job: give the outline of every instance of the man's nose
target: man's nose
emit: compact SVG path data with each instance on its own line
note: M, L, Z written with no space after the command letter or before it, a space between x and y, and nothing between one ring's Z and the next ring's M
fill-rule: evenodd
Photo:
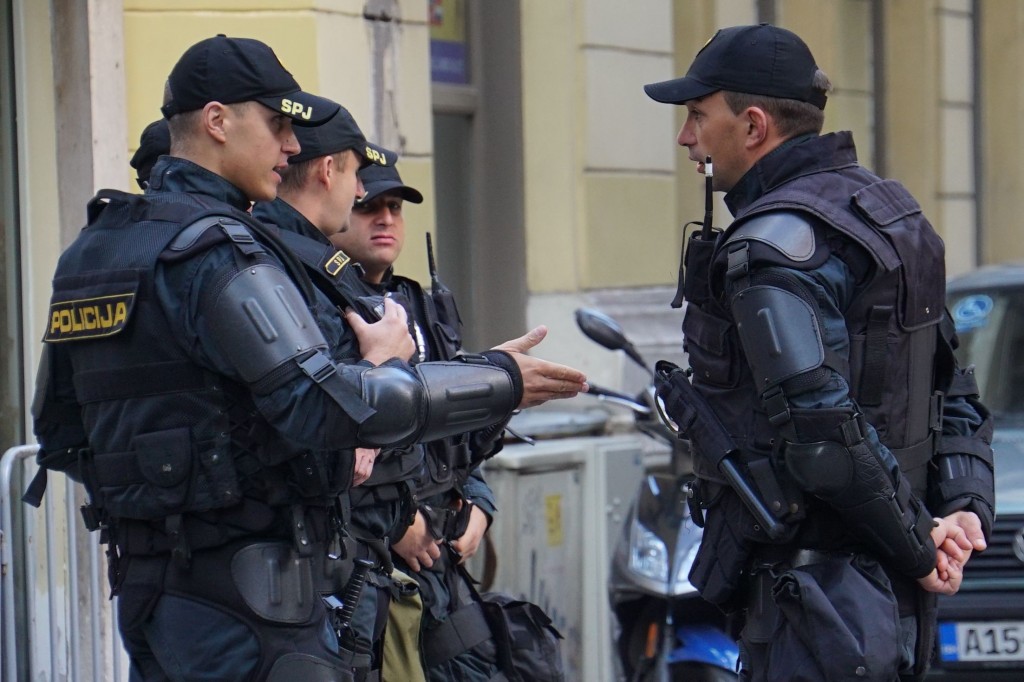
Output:
M293 131L289 128L281 147L283 152L290 156L297 154L301 151L301 146L296 137Z
M385 202L381 207L377 215L377 222L382 225L389 226L394 223L394 216L390 207Z
M696 139L689 127L689 122L685 122L681 128L677 136L677 143L681 146L687 147L696 144Z
M285 125L282 129L281 151L291 157L302 151L302 146L299 142L299 138L295 136L295 130L292 126L292 121L285 121Z

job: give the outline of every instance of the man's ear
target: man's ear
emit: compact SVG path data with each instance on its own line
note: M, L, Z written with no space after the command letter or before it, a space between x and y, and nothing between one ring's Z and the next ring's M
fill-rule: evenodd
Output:
M768 114L762 109L758 107L748 107L744 113L746 128L746 148L755 148L761 145L769 138L771 131L772 121Z
M336 174L338 170L335 163L333 155L328 154L318 159L315 169L315 175L316 179L325 189L329 190L336 179Z
M227 106L219 102L214 101L206 104L203 109L202 114L202 125L205 132L217 141L221 143L226 142L227 136L227 120L232 113Z

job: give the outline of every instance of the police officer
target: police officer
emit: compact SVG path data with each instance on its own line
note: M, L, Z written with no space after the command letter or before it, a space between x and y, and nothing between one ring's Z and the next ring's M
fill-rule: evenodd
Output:
M466 411L460 403L443 397L445 388L488 385L489 400L471 405L482 425L502 420L517 404L538 398L526 395L512 353L506 367L440 364L414 370L395 358L408 350L408 339L387 332L406 325L399 306L387 306L382 326L363 327L359 343L375 346L360 365L336 364L329 339L341 337L345 322L315 288L286 247L247 213L251 200L273 200L288 157L300 151L291 124L319 126L337 112L337 105L302 91L268 46L256 40L220 36L199 42L184 53L168 78L162 110L170 125L171 155L157 161L145 196L102 190L89 205L89 224L58 261L34 415L42 466L63 470L84 483L91 499L84 518L108 545L110 586L118 598L119 627L132 664L132 679L350 680L317 593L331 584L344 517L338 494L369 476L373 462L356 463L354 448L432 439L451 432L442 424ZM567 371L561 382L566 394L584 386L580 374Z
M943 244L906 188L858 166L850 132L820 135L829 84L803 40L787 30L765 24L721 29L698 53L685 77L644 86L651 99L687 107L687 118L677 138L702 173L710 155L714 190L722 191L735 221L720 234L698 234L688 240L684 286L688 304L682 327L694 385L732 440L727 458L699 448L705 432L692 431L706 528L691 579L706 598L741 617L741 679L917 679L926 672L934 643L935 592L954 593L972 550L984 549L993 518L992 426L971 373L955 367L952 326L945 312ZM670 415L684 423L692 408L674 382L686 380L680 369L659 389ZM773 516L759 523L752 500ZM783 530L768 535L769 523Z
M424 604L421 650L430 680L486 680L498 673L497 653L487 624L467 582L468 577L461 565L476 552L496 510L494 495L480 472L480 462L501 450L501 423L486 429L438 440L420 447L426 451L416 484L417 508L413 522L393 545L397 565L417 578ZM403 203L423 203L422 193L403 183L396 166L366 166L359 173L365 192L353 209L349 224L331 240L363 268L366 280L381 293L395 296L408 304L418 346L413 362L451 359L461 352L461 323L452 298L437 282L431 291L425 291L417 281L397 275L392 267L402 250L406 237ZM543 329L531 332L542 339Z
M321 127L295 130L302 152L291 157L283 173L278 198L271 202L258 202L252 212L259 221L280 231L279 236L304 265L313 283L341 309L355 308L372 321L384 298L365 285L347 255L335 249L327 238L347 224L353 203L362 190L356 174L349 168L372 163L366 158L371 155L385 164L392 164L398 155L368 143L349 112L341 106L336 114ZM387 622L390 593L400 594L404 584L394 576L386 545L409 516L411 505L407 473L418 464L396 455L383 467L376 467L368 482L348 492L350 549L353 559L372 563L350 623L339 625L342 654L349 662L357 681L379 679L382 661L382 634ZM359 341L352 330L334 343L336 360L351 363L361 361ZM410 680L422 678L422 671L404 670L403 675ZM404 357L410 357L413 351L412 337L405 333L409 344ZM360 324L363 320L355 316L353 323Z
M170 134L167 119L161 118L152 122L145 127L140 137L140 143L129 162L131 167L136 171L137 175L136 181L141 189L145 190L149 184L149 178L153 167L161 156L170 153Z
M377 159L377 163L364 163L360 176L372 165L394 172L395 153L368 146L365 138L348 111L342 107L330 121L320 127L299 129L295 132L303 151L289 159L277 200L255 204L254 214L262 223L280 228L282 238L306 266L311 278L340 306L353 306L372 316L372 307L391 292L370 286L360 276L369 266L334 248L329 239L350 229L353 196L337 182L338 154L348 148ZM380 547L386 553L388 544L406 533L412 510L412 476L424 466L422 448L386 448L369 481L349 494L352 507L352 531L359 539L361 553ZM391 572L390 562L372 550L368 558L375 560L379 570L371 575L377 589L365 594L359 609L371 616L352 628L355 649L372 649L374 670L381 664L381 634L387 610L387 596L399 588L384 577ZM531 368L524 380L532 383L552 381L565 369L537 358L525 358ZM525 338L510 342L509 348L524 352L534 344ZM357 348L343 341L352 362L358 360ZM407 307L415 311L408 297L400 297ZM478 361L494 356L494 351L487 351ZM372 607L375 603L378 608L375 624Z

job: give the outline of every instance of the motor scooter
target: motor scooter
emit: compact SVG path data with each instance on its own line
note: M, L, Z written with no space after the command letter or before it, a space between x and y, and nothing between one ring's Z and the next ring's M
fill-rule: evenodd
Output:
M577 309L576 324L587 337L609 350L621 350L651 376L651 382L636 398L590 383L589 396L632 409L637 431L668 443L672 450L668 465L648 467L628 511L612 559L608 589L610 604L620 627L617 635L613 636L620 679L641 682L723 682L737 680L738 646L725 632L725 616L717 608L702 599L688 579L703 532L691 519L688 504L688 483L693 480L692 460L688 445L664 425L657 415L652 371L616 321L596 309Z

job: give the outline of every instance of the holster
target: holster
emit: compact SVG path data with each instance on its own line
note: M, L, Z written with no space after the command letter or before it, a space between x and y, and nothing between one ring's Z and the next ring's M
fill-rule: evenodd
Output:
M710 299L710 283L709 272L713 253L717 243L720 232L715 232L715 238L711 240L702 240L700 232L695 232L690 235L685 252L685 271L683 283L683 291L685 300L689 303L701 305Z
M752 520L744 505L730 488L719 486L714 499L709 501L704 523L703 537L695 560L688 577L704 599L728 613L741 608L745 597L743 589L746 585L747 571L750 564L753 550L753 542L746 536L745 527L751 524Z
M757 481L758 487L750 483L749 474L741 460L742 453L725 427L703 395L693 386L682 369L670 362L662 360L655 365L655 381L658 397L663 401L665 413L675 422L680 436L688 438L696 455L720 471L724 478L749 510L768 541L780 542L792 537L797 525L788 523L790 512L780 491L778 500L769 498L768 505L764 497L765 481ZM778 488L777 484L767 490L773 493ZM767 472L762 470L757 472L764 479Z
M314 596L313 563L311 559L302 558L285 543L266 542L248 545L235 553L230 562L231 576L237 590L251 611L271 623L301 624L308 623L314 615Z

